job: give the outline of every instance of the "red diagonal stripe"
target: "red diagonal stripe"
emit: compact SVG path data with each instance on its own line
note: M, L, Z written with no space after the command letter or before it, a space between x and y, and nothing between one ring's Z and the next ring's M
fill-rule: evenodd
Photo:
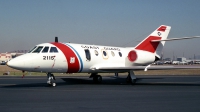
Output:
M68 66L68 71L66 72L71 73L75 73L79 71L80 67L80 65L77 57L73 50L64 44L56 42L52 43L50 43L54 45L62 51L66 58ZM70 58L73 57L75 58L75 63L70 63Z
M159 40L162 38L160 37L154 36L150 36L145 40L140 44L140 45L135 48L135 49L147 51L154 53L158 46L159 42L151 42L151 40Z

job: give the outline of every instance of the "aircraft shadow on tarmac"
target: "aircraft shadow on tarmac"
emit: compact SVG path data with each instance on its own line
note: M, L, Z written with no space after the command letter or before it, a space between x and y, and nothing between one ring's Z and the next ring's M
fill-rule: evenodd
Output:
M112 77L108 79L103 79L102 83L100 84L96 84L97 85L140 85L157 86L200 86L200 83L183 82L161 82L163 78L151 78L153 77L147 78L138 78L136 79L136 83L134 84L128 83L126 82L126 78L114 77ZM70 78L62 78L62 80L66 82L66 84L72 85L77 84L95 84L93 81L93 80L84 79ZM154 80L152 81L147 81L149 80Z
M93 84L98 85L131 85L131 83L126 82L126 78L124 77L111 77L107 78L103 78L102 83L100 84L94 83L92 79L84 78L61 78L62 80L66 82L66 84L72 85L77 84L91 84L95 85ZM152 79L157 80L155 79L159 80L157 79L163 79L161 78L137 78L137 81L135 82L139 82L143 80L144 79ZM136 84L137 86L137 83Z
M137 80L135 84L134 85L126 82L126 78L118 77L110 77L103 79L103 80L101 84L95 84L92 79L84 78L60 78L64 81L60 82L61 81L57 82L57 86L77 85L131 85L135 86L139 85L152 86L200 86L200 83L186 82L169 82L171 81L166 82L162 82L164 78L155 77L157 78L150 77L142 78L137 78ZM10 85L0 86L0 88L20 88L41 87L51 87L44 83L28 83L26 84L20 84Z

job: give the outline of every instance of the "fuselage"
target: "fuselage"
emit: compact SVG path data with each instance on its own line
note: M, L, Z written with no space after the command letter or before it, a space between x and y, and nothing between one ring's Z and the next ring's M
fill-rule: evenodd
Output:
M120 66L121 67L125 67L139 65L146 65L150 63L152 63L151 62L143 60L137 62L136 58L139 59L136 55L140 54L144 52L148 53L145 51L136 50L132 47L133 48L114 47L110 46L88 45L84 44L62 43L56 42L52 42L54 43L45 43L37 45L28 53L27 53L9 61L9 66L13 68L25 71L38 72L42 72L63 73L69 73L84 72L88 73L97 72L106 72L104 71L95 71L94 72L93 67L110 67L108 66L116 67ZM132 56L134 60L128 59L128 58L130 51L135 51L138 53L134 55L132 55ZM144 56L144 58L148 59L147 55L142 55L140 56ZM153 53L149 53L150 54L154 55ZM131 62L134 61L134 64Z

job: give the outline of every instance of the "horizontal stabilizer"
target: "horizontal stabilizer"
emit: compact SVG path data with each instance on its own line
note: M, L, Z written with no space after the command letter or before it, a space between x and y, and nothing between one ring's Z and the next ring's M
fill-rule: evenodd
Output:
M171 38L159 40L151 40L151 42L156 42L167 41L180 40L187 39L200 38L200 36L192 36L194 37L190 37L176 38Z

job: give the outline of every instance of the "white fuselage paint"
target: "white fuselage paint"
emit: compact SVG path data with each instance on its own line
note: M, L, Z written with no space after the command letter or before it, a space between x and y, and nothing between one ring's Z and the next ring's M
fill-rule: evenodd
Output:
M74 52L78 53L82 66L82 70L78 72L92 73L91 72L104 72L102 71L93 71L93 67L97 68L100 67L110 67L108 66L117 67L129 67L137 65L147 65L155 60L155 54L146 51L136 50L133 48L125 48L119 47L105 46L87 45L81 44L65 43L65 45L68 45L72 47ZM67 62L65 55L63 54L61 49L58 49L58 53L49 53L51 52L45 53L41 53L43 52L37 53L28 53L21 56L17 57L14 59L12 59L12 63L16 63L16 66L12 64L12 67L21 70L35 72L47 72L60 73L64 73L68 72L68 66L70 62ZM128 53L132 50L136 51L138 56L136 60L133 62L129 61L127 55L128 57ZM52 46L56 47L53 44L49 43L43 43L45 44L40 44L36 46L47 46L52 47ZM89 50L91 59L89 60L86 58L85 49ZM105 51L106 55L103 55ZM121 52L121 57L120 55ZM51 58L54 57L53 59Z

